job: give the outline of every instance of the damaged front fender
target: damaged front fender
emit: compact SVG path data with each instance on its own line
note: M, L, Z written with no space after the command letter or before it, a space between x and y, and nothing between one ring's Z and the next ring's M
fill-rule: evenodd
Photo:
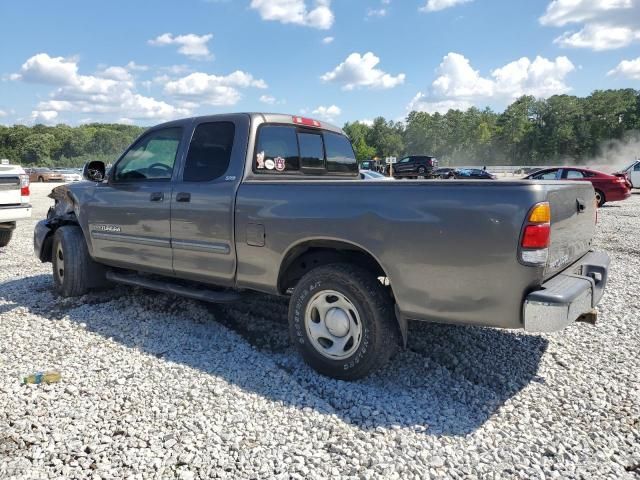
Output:
M77 204L74 193L69 189L67 185L63 185L53 189L48 197L53 199L55 202L53 206L49 208L46 219L39 221L36 225L34 231L34 254L42 263L52 261L52 248L53 236L55 232L60 226L67 225L78 225L77 210Z

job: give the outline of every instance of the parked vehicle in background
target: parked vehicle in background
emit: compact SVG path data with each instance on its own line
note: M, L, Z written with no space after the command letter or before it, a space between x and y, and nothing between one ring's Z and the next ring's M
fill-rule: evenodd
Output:
M419 178L417 177L433 178L433 171L438 167L438 160L434 157L421 155L419 156L407 156L397 161L397 163L393 164L393 176L396 178ZM390 169L388 165L385 168L385 174L389 174Z
M150 128L123 153L106 178L104 162L90 162L84 170L87 181L59 186L50 193L56 204L34 230L34 251L41 261L52 262L53 286L64 297L78 296L109 281L215 302L241 301L244 290L251 290L289 298L289 330L291 339L307 363L323 374L342 379L359 379L384 364L401 344L406 344L409 320L546 331L558 331L593 309L605 290L609 261L607 254L590 250L597 218L592 185L582 182L360 181L358 166L351 144L341 129L317 120L288 115L251 113L218 115L178 120Z
M540 167L523 167L514 171L514 174L519 175L529 175L541 170L543 169Z
M433 177L436 178L444 179L449 178L449 176L455 169L451 167L444 167L436 169L432 172Z
M7 159L0 161L0 247L5 247L11 240L17 221L25 220L30 218L32 208L30 202L29 177L21 167L16 165L10 165Z
M631 184L632 188L640 188L640 160L635 160L632 164L616 173L621 173L625 175Z
M59 172L62 176L63 180L65 183L81 181L82 177L81 173L78 172L74 170L62 170Z
M384 175L376 171L366 170L360 170L360 178L363 180L393 180L393 178Z
M495 179L498 177L492 174L485 170L475 169L457 168L451 172L444 178L453 179L485 179L490 180Z
M630 192L632 185L624 174L614 175L588 169L576 167L555 167L542 170L525 177L525 179L532 180L562 180L589 181L593 185L598 206L603 206L606 202L626 200L631 194Z
M42 167L38 167L36 168L30 168L26 170L29 176L30 182L63 182L64 180L61 172L54 171L48 168Z
M377 160L365 160L360 163L360 170L365 170L379 172L383 171L383 163Z

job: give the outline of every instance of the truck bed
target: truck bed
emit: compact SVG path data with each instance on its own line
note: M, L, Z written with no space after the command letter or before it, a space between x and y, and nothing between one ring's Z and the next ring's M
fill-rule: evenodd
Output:
M402 314L408 318L511 328L522 328L522 296L540 286L542 282L588 253L593 234L595 210L592 185L585 182L478 181L426 180L389 182L335 181L291 181L250 180L240 184L236 201L237 286L276 293L278 269L292 249L310 239L322 239L328 242L341 242L369 252L384 269ZM546 269L522 265L518 258L518 247L524 221L533 204L550 201L552 213L552 228L549 265ZM262 225L265 232L265 245L261 247L249 245L246 240L246 225ZM578 214L576 199L581 199L586 209Z

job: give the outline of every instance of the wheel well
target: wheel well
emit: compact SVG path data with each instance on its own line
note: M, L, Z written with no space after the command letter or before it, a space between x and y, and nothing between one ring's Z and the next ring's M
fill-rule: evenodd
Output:
M40 252L40 260L43 262L52 262L52 247L54 235L58 228L67 225L74 225L79 226L79 223L74 212L69 213L49 219L48 225L50 230L44 240Z
M377 277L387 277L384 270L372 255L359 247L345 242L329 240L316 240L303 243L292 248L287 254L281 265L278 281L278 289L280 293L285 293L289 288L294 288L300 278L313 268L333 263L348 263L357 265L369 271Z

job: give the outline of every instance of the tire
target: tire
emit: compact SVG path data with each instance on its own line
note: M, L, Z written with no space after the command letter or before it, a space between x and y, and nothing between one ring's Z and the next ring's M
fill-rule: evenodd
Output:
M59 227L55 232L52 244L52 265L55 290L63 297L74 297L84 295L91 288L102 286L106 284L104 267L93 261L89 255L85 240L80 227L72 225Z
M595 194L598 207L602 207L606 202L606 198L603 192L599 190L595 190Z
M399 328L395 318L391 296L373 274L357 266L346 264L331 264L314 269L303 276L297 285L290 300L289 313L290 336L306 363L318 372L326 376L343 380L355 380L366 376L383 366L394 354L400 342Z
M419 167L418 170L418 175L420 176L424 176L426 173L426 168L424 167Z
M13 230L0 230L0 247L4 247L8 245L11 239L13 234Z
M44 177L40 176L39 178L38 176L38 182L40 183L44 183L45 181Z

